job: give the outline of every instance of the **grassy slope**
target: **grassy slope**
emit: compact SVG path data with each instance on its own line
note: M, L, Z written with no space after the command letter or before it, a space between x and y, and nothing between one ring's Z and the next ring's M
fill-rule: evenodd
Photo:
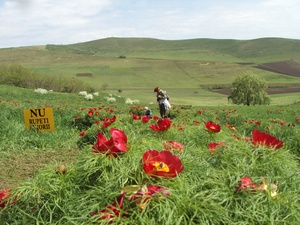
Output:
M69 163L75 161L78 154L78 149L75 142L78 138L78 130L73 130L70 122L75 114L81 114L81 108L87 109L91 107L98 107L104 105L109 106L104 99L107 95L100 94L91 101L86 101L83 97L76 94L58 93L49 93L44 95L37 93L33 90L3 85L0 85L0 109L2 113L0 117L0 132L1 130L0 141L1 145L0 150L1 154L0 163L1 173L0 188L7 188L18 183L21 180L30 178L40 169L50 164ZM37 133L33 132L27 133L25 129L23 109L45 108L43 107L52 107L54 111L55 126L56 128L54 132ZM125 106L125 98L118 98L118 104L123 108L127 108L127 112L130 106ZM158 110L156 105L151 107L153 114L158 115ZM116 103L112 107L117 108ZM66 117L68 121L61 119ZM126 92L120 94L125 96Z
M267 61L277 61L291 59L299 60L300 41L298 40L279 38L265 38L250 40L213 39L198 39L176 40L164 40L141 38L109 38L76 44L55 46L48 46L48 48L58 51L108 56L115 56L124 55L131 58L134 57L145 57L171 59L181 59L188 60L192 59L199 60L214 61L221 60L219 61L233 62L248 61L260 63Z
M265 71L254 68L250 65L239 65L234 62L252 62L256 64L273 61L294 60L300 60L300 40L273 38L267 38L252 40L229 40L197 39L172 41L142 38L109 38L93 41L69 45L62 45L58 46L48 45L47 49L43 46L0 49L0 62L5 63L18 63L23 65L43 74L52 74L79 79L93 86L96 90L100 91L103 84L108 84L108 92L117 93L118 88L123 90L122 95L135 99L137 98L148 103L153 101L153 93L152 89L156 86L160 86L171 94L173 103L178 104L186 103L195 105L204 104L213 104L217 105L226 104L226 96L220 95L208 91L202 86L211 85L219 86L230 85L236 77L251 72L255 73L266 79L268 83L300 83L300 78L283 75ZM92 72L94 76L90 78L76 77L76 73ZM119 55L124 55L127 59L119 59Z
M23 179L29 178L41 168L48 164L67 163L74 161L77 156L78 152L76 141L78 137L78 131L72 128L72 119L75 113L80 113L80 107L87 108L95 106L100 106L104 104L104 96L95 97L92 103L84 99L83 97L76 94L56 93L49 93L44 95L34 92L34 90L13 87L4 85L0 85L0 107L1 113L0 132L1 130L0 141L1 145L0 150L1 155L0 160L0 166L1 170L0 175L0 189L16 183ZM54 112L55 127L55 131L42 133L30 132L25 132L24 114L23 109L45 108L46 107L52 107ZM67 120L62 119L67 117Z
M180 110L180 115L173 120L174 125L186 124L186 128L181 131L174 126L166 133L155 133L148 128L149 124L144 124L139 121L131 121L128 113L129 107L120 101L112 106L118 117L113 126L123 130L128 136L130 151L117 160L107 159L101 154L97 156L91 153L91 145L79 152L76 148L79 130L73 129L70 123L76 114L87 113L87 107L96 107L105 104L101 95L92 102L85 101L81 96L75 94L55 93L41 95L31 90L0 85L0 91L0 131L0 150L2 154L0 160L0 178L9 183L0 183L0 188L8 188L25 180L16 193L22 192L22 197L17 203L17 207L8 208L0 214L0 221L12 224L90 224L97 219L89 216L90 211L97 211L109 204L120 193L120 186L131 184L157 184L170 188L171 194L170 198L153 200L148 208L142 212L138 210L134 211L132 216L121 221L122 224L156 224L153 218L161 224L218 224L226 222L228 224L256 224L264 220L268 224L288 223L293 225L299 218L298 211L299 181L298 165L292 154L299 153L299 141L296 137L300 126L294 121L299 114L299 103L288 107L268 106L246 107L242 106L195 108L188 110ZM162 140L175 140L183 143L185 147L184 153L180 156L185 167L184 172L177 178L170 180L151 180L141 173L140 160L145 149L162 149ZM47 133L25 132L22 113L24 108L45 107L46 103L54 108L56 131ZM260 129L269 131L284 142L284 148L272 155L263 148L254 149L250 143L231 138L233 134L249 136L252 129L257 127L251 120L261 121ZM261 177L266 177L269 182L279 183L278 198L271 198L267 192L259 193L233 193L241 177L247 175L251 177L257 182L261 183ZM208 134L202 126L194 126L192 120L202 121L211 119L222 124L222 131L215 135ZM208 153L207 144L211 141L225 141L229 145L212 156ZM56 176L55 167L63 163L69 168L66 176ZM233 123L240 133L236 133L226 128L225 122ZM96 171L104 171L98 179L92 179ZM292 125L279 125L280 120ZM196 113L198 109L204 112L200 114ZM85 106L85 111L78 110ZM36 196L41 196L37 202ZM158 115L156 109L153 114Z

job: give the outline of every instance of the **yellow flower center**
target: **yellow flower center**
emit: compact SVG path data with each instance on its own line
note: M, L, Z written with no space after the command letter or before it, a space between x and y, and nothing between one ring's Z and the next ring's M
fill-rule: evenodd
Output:
M156 162L152 164L156 169L156 171L158 171L169 172L169 168L168 165L164 164L166 163L160 162Z

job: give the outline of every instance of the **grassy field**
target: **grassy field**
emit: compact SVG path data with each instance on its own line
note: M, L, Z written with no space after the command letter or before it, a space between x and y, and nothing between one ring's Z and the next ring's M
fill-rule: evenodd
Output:
M142 38L109 38L89 42L67 45L30 46L26 47L0 49L0 64L19 64L41 74L54 75L74 79L90 85L97 91L116 94L119 89L123 91L122 96L140 100L147 104L153 101L153 88L158 86L170 93L173 104L214 105L227 105L227 97L211 92L211 88L219 88L228 87L236 77L250 73L259 74L271 86L275 84L289 85L300 83L300 77L285 75L256 68L255 66L265 63L294 60L292 62L300 62L299 40L275 38L265 38L253 40L227 40L199 39L172 41ZM292 104L299 96L295 94L289 94L291 98L272 96L273 104L283 103ZM92 73L93 77L77 77L76 73ZM127 58L118 58L123 55Z
M164 224L168 225L179 224L297 224L300 219L299 208L300 183L299 164L299 123L300 119L299 102L289 105L257 106L253 107L228 105L214 106L205 106L201 103L187 108L176 106L171 110L172 124L167 131L156 132L148 127L158 121L152 120L146 123L133 119L132 113L143 113L143 103L133 106L124 104L126 97L116 97L116 103L108 103L105 98L107 94L101 93L90 101L75 93L56 93L41 94L28 89L0 85L0 153L0 191L4 189L9 191L9 197L4 199L6 207L0 209L0 224L54 224L58 225L85 224L108 224L112 220L112 224ZM176 141L184 146L183 152L172 151L173 155L179 158L184 168L181 173L170 179L149 176L141 164L142 155L149 150L163 151L165 141ZM93 153L91 149L96 142L96 134L101 131L108 140L111 135L110 128L120 129L126 134L128 151L115 158ZM37 132L33 130L25 132L23 109L53 107L55 122L55 132ZM276 149L261 143L255 147L247 138L251 137L253 129L266 132L284 143L282 148ZM143 184L164 187L164 192L148 195L141 191L145 204L139 203L139 195L135 195L136 201L129 200L131 195ZM123 191L127 191L122 206L112 211L107 209ZM220 132L210 133L203 124L209 120L221 126ZM116 116L116 120L107 128L100 127L102 119ZM207 144L221 142L226 143L211 154ZM253 182L238 190L239 186L244 177L249 177ZM68 168L66 173L57 172L58 165L64 165ZM152 105L153 115L158 115L157 105ZM84 136L79 135L85 130ZM286 94L287 99L292 98Z

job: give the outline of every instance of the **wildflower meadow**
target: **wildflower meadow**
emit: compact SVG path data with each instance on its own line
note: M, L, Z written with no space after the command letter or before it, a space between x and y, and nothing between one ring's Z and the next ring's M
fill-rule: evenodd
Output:
M72 224L162 224L167 225L198 224L297 224L300 220L300 173L299 169L300 143L300 103L281 106L212 106L208 107L200 106L182 107L178 105L173 105L168 118L160 118L157 106L151 105L153 118L145 118L143 114L144 105L129 105L125 103L126 99L115 97L116 101L108 102L101 93L88 100L79 95L56 93L40 94L31 90L16 89L12 96L1 94L0 105L1 112L0 119L1 166L0 207L0 224L59 224L63 225ZM22 155L23 161L34 155L41 157L51 154L59 156L40 167L31 176L10 182L5 162L16 163L16 156ZM48 108L53 108L55 125L54 132L39 132L34 129L26 130L24 125L23 110L30 108ZM14 164L11 168L18 166Z

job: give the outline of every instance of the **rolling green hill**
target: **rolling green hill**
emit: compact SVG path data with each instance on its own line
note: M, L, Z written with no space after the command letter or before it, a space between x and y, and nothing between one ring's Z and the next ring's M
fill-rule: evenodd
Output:
M300 61L300 40L277 38L265 38L250 40L213 39L199 39L177 40L164 40L145 38L107 38L98 40L75 44L67 45L47 45L47 49L54 51L58 51L82 54L88 54L106 56L119 56L121 55L129 57L146 57L168 59L183 59L187 60L191 59L198 60L219 60L229 62L249 61L258 63L262 63L268 61L280 61L293 58Z
M270 86L279 85L300 84L299 76L291 76L268 70L260 69L259 65L269 63L291 61L297 66L300 61L300 40L277 38L264 38L251 40L207 39L173 40L163 40L147 38L107 38L88 42L65 45L30 46L26 47L0 49L0 64L20 64L42 74L56 75L79 80L92 86L95 90L118 93L117 90L122 90L122 95L147 101L153 101L153 87L159 86L168 91L176 103L198 104L202 102L220 104L226 102L227 96L211 92L211 88L228 88L236 77L250 73L258 74L266 80ZM80 77L75 75L79 73L91 73L92 77Z

